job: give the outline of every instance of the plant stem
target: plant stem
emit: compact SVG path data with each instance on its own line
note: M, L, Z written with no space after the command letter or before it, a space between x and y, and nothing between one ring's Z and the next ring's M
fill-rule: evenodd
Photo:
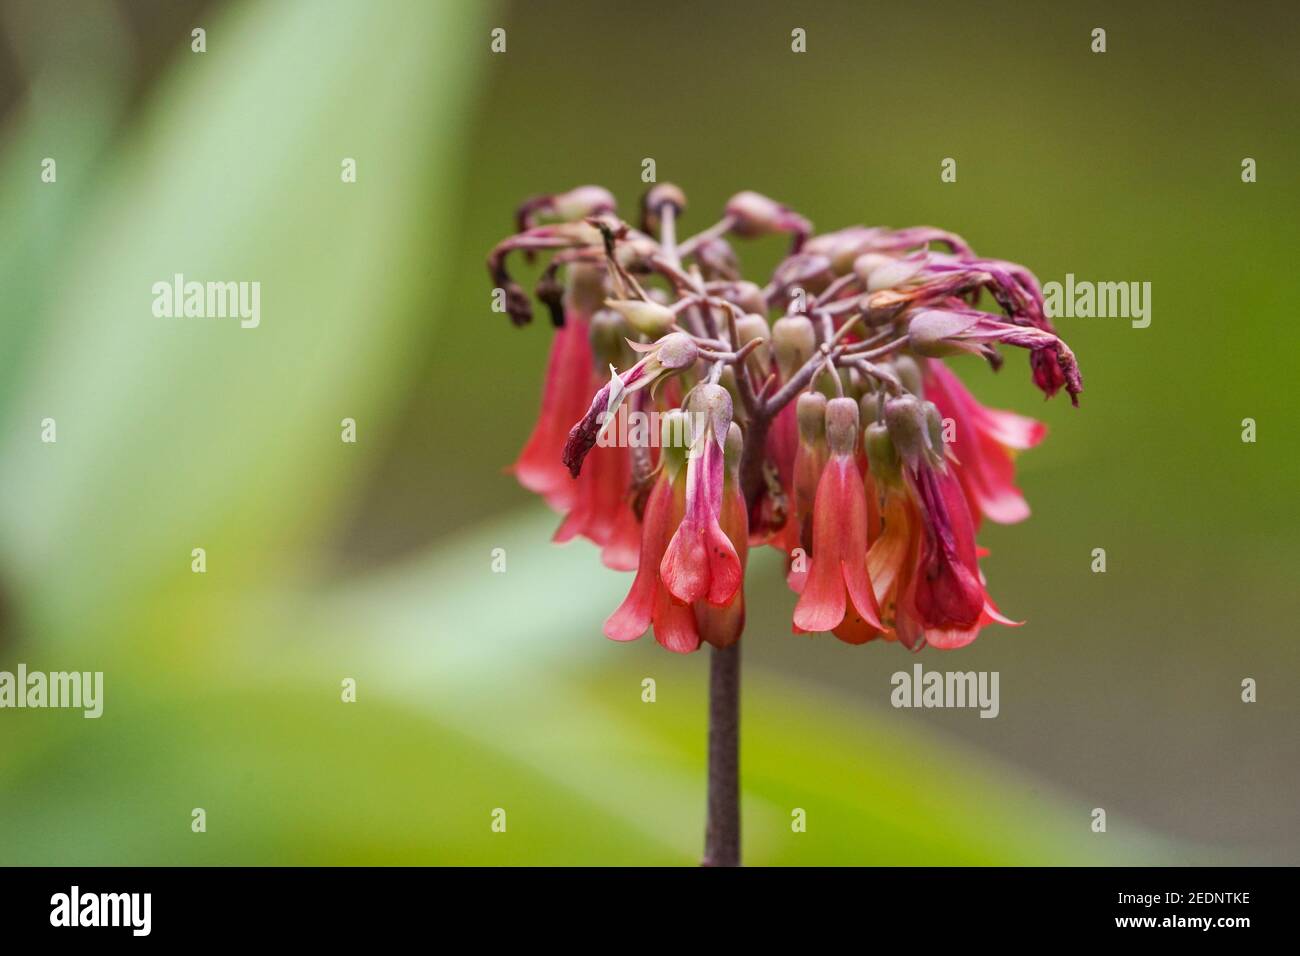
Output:
M726 648L712 648L710 654L707 801L705 848L702 866L739 866L741 861L740 830L739 740L740 720L740 660L742 639ZM742 489L747 509L752 513L763 489L763 452L770 420L765 408L749 422L740 468Z
M725 648L711 648L709 690L707 810L703 866L737 866L741 865L739 751L740 707L740 640ZM745 445L740 466L740 481L748 512L752 515L764 488L763 460L767 433L772 419L814 375L821 363L839 356L831 341L777 394L765 400L754 392L744 364L746 356L736 337L734 315L728 311L727 333L738 380L747 415ZM733 225L729 219L677 247L675 208L665 203L660 209L660 241L668 273L678 281L687 277L681 266L682 257L713 234L726 232ZM720 337L708 302L689 308L682 318L702 327L711 340ZM689 283L700 296L706 291L696 272ZM721 369L721 360L712 369L713 373Z
M711 648L708 745L708 784L705 848L701 866L740 866L739 723L740 695L740 640L727 648Z

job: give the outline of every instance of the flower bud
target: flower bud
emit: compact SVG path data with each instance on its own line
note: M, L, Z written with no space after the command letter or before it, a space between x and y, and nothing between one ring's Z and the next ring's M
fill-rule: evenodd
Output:
M868 275L866 286L868 292L873 292L890 289L895 289L905 284L917 276L927 265L926 257L903 259L891 259L875 266Z
M798 369L810 359L816 350L816 337L812 322L805 314L781 317L772 326L772 345L782 380L789 380Z
M782 208L779 204L767 197L752 191L743 191L734 195L726 205L725 213L734 220L733 231L737 234L748 238L760 236L776 231Z
M848 398L839 397L832 399L827 403L825 417L827 443L832 454L843 455L851 455L855 450L859 425L859 411L857 402Z
M799 395L796 406L797 423L801 441L811 446L825 439L827 399L821 392L805 392Z
M897 486L901 483L901 475L899 455L890 437L887 426L880 422L871 422L864 431L864 444L870 473L877 482Z
M621 315L609 309L603 309L594 313L590 321L589 335L596 368L603 370L607 365L625 366L626 347L625 340L631 331L627 323Z
M917 467L930 446L925 410L921 400L912 395L905 395L887 400L885 407L885 419L890 438L901 459L911 467Z
M589 185L575 188L567 192L554 195L550 201L550 208L556 217L565 221L576 221L603 213L613 213L616 208L616 200L609 191L599 186Z
M755 283L745 280L735 282L726 298L741 308L747 313L757 314L766 320L767 310L767 305L760 287Z
M853 226L834 232L821 234L809 240L804 247L804 251L824 255L830 260L834 273L838 276L843 276L854 270L856 260L860 257L861 251L871 243L880 233L879 228L868 228L860 226Z
M912 394L922 398L924 393L923 384L923 378L919 364L912 357L904 355L898 355L893 360L891 364L895 373L905 389Z
M880 253L866 253L857 257L853 263L853 271L864 288L870 289L870 278L873 272L882 266L895 261L893 257Z
M629 271L639 272L648 269L651 258L659 252L659 245L652 239L645 236L631 236L619 241L615 249L615 257L620 266Z
M911 300L908 294L893 290L882 290L862 295L858 302L858 307L864 314L865 321L872 326L881 326L896 319Z
M681 188L671 183L658 183L651 187L645 194L644 202L647 208L658 211L665 203L673 205L678 213L685 211L687 202L684 192Z
M605 270L601 267L586 263L574 263L566 268L566 294L569 307L584 315L590 315L600 309L605 297Z
M968 317L939 310L925 310L911 317L908 327L909 348L921 355L936 358L968 351L959 344L949 340L975 323Z
M686 208L686 198L684 192L673 183L661 183L652 186L642 197L642 223L644 231L650 232L659 230L659 212L665 204L673 206L676 213L680 215Z
M698 358L698 347L693 339L687 334L678 332L667 335L658 341L656 356L658 362L663 368L675 371L680 371L694 365Z
M835 278L830 258L805 252L785 258L773 272L772 283L784 293L787 301L791 300L793 288L803 289L806 294L817 295L826 289Z
M734 250L726 240L720 237L713 237L703 242L696 248L695 257L706 279L732 279L739 273L739 260Z
M787 232L796 234L796 248L811 230L810 223L784 206L767 197L752 191L743 191L733 196L726 205L726 213L732 221L732 231L743 238L754 238L778 232Z
M675 315L670 308L657 302L637 300L616 300L606 299L605 304L619 313L638 331L653 338L660 336L667 332L675 322Z
M711 433L714 440L723 445L732 420L733 404L730 393L719 384L705 383L696 387L691 394L689 404L691 411L704 417L703 423Z
M670 481L675 479L686 460L686 452L690 442L688 415L680 409L671 409L661 416L660 455L660 463Z
M733 421L730 425L727 434L724 451L724 466L728 475L732 477L737 476L743 451L743 434L740 426Z
M756 339L764 340L769 338L770 330L769 324L764 316L753 313L747 313L736 320L736 328L738 340L737 346L741 347Z
M818 370L813 380L812 388L823 393L829 399L840 396L846 392L850 384L847 379L849 373L847 369L831 367L823 364Z
M766 319L761 315L751 313L743 316L736 320L737 347L742 348L752 341L759 340L767 340L770 336L771 331ZM769 347L764 344L757 347L751 355L751 362L755 362L759 368L767 369L769 361Z
M869 423L879 421L883 410L883 395L878 391L868 391L860 397L860 412L862 421Z

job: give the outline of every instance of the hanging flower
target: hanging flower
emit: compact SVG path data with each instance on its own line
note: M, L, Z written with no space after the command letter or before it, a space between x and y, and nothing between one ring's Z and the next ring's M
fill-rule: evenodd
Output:
M731 424L732 404L730 394L718 384L705 384L696 388L689 405L701 422L687 462L685 513L661 561L660 572L667 589L680 602L691 604L704 600L716 606L726 606L739 590L742 574L740 559L735 547L720 526L725 474L725 441Z
M529 438L511 470L523 487L542 496L555 510L563 512L572 507L576 493L569 471L562 463L561 457L571 424L586 411L593 386L592 361L588 317L570 310L564 325L555 332L548 361L539 417Z
M851 643L860 643L884 628L879 619L879 611L867 570L868 520L865 488L854 457L859 421L859 406L854 400L841 397L828 401L825 414L828 457L819 482L814 506L811 565L792 619L796 632L834 631L838 637Z
M977 519L980 513L995 522L1007 524L1022 521L1030 515L1029 507L1014 481L1014 453L1036 446L1046 434L1046 425L1027 417L982 405L966 389L959 378L940 361L928 358L925 363L925 395L954 426L954 439L950 447L960 465L957 472L969 504Z
M646 504L641 531L639 562L631 588L623 603L606 621L603 632L614 641L629 641L637 639L653 626L656 640L667 649L683 653L695 650L700 646L700 637L692 609L674 600L660 577L660 565L670 540L685 514L686 481L685 450L680 443L685 416L679 411L664 419L659 472Z

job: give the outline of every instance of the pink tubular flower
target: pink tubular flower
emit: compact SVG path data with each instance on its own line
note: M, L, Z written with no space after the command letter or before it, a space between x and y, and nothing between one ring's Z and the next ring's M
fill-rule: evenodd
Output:
M973 525L961 487L950 467L945 471L923 468L909 478L914 482L922 502L925 529L910 585L909 602L924 632L926 643L938 649L956 649L972 643L983 626L994 622L1016 627L1019 623L1002 616L988 596L978 567Z
M587 457L586 466L573 484L575 497L573 505L552 538L557 543L564 543L578 536L586 537L601 548L601 559L604 564L614 570L631 570L636 568L640 537L640 528L631 503L631 456L627 448L597 447Z
M750 543L754 545L770 544L782 548L791 513L790 495L792 487L794 462L796 457L797 435L793 402L782 409L773 418L766 437L766 458L773 468L775 485L769 483L760 494L748 524L750 531Z
M829 456L818 485L813 517L813 551L808 575L793 615L795 632L833 632L843 640L856 644L870 638L859 622L872 634L883 629L867 568L868 538L868 517L865 487L854 456L859 418L858 403L848 398L833 398L826 406L826 431Z
M825 425L827 400L820 392L808 392L801 395L794 405L798 434L798 446L795 454L792 482L790 516L786 530L785 549L792 554L796 548L803 548L805 553L811 553L814 505L821 476L827 460Z
M924 645L924 629L912 611L909 601L911 579L915 568L921 523L917 507L902 487L886 485L884 493L884 517L882 534L871 544L868 554L868 569L886 630L884 637L890 640L896 639L910 650L917 650Z
M705 601L697 601L693 606L701 638L716 647L726 647L739 640L744 627L745 611L743 588L743 575L747 563L749 527L745 501L739 485L738 469L743 443L742 434L738 425L732 422L729 428L725 452L723 496L719 523L723 532L736 548L740 566L740 582L732 600L720 608Z
M741 563L735 547L720 526L725 472L725 444L731 422L732 405L729 393L719 385L705 384L696 389L691 405L697 416L702 416L702 427L697 435L687 465L685 514L665 553L660 566L661 578L672 596L686 605L703 600L716 606L728 605L739 589L742 573Z
M951 468L942 471L924 466L908 472L909 482L920 501L925 529L918 558L917 571L912 580L913 605L925 628L966 630L978 622L984 606L984 589L980 578L975 547L973 523L965 502L964 494Z
M615 641L634 641L653 625L656 641L669 650L681 653L694 652L700 645L700 637L692 609L673 600L660 578L660 564L675 527L681 521L685 511L685 474L682 465L682 449L672 446L666 441L663 447L660 471L646 504L636 576L624 603L605 621L604 634ZM664 430L667 436L670 425L666 419Z
M1033 419L1010 412L984 406L969 393L959 378L940 361L930 358L924 362L925 394L937 407L942 416L955 422L955 434L951 447L959 465L957 472L972 511L998 523L1014 523L1026 519L1030 513L1027 503L1014 482L1014 452L1034 447L1046 435L1046 426Z
M539 417L518 459L510 469L523 487L542 496L552 508L563 513L573 506L576 496L576 487L561 459L570 426L586 409L592 389L598 387L593 380L593 359L589 338L589 323L586 315L571 309L566 312L566 323L555 332L548 361Z
M882 477L897 472L912 506L887 505L886 526L892 510L896 524L908 524L911 542L905 550L896 538L873 561L874 566L891 565L877 584L883 589L893 588L895 630L900 640L915 650L926 644L942 649L959 648L974 641L980 629L988 623L1016 624L1001 615L987 595L979 568L974 525L954 462L945 461L941 437L936 436L939 420L937 408L910 395L889 400L885 407L888 442L879 442L879 431L868 430L869 448L874 460L898 461L878 467ZM893 495L901 484L897 477L887 482Z

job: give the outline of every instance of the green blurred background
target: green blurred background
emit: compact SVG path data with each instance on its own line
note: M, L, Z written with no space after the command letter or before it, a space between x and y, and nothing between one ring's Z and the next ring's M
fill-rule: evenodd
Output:
M744 839L749 864L1300 863L1297 604L1295 333L1300 18L1292 5L859 4L565 3L3 0L0 36L0 669L104 670L105 713L0 710L0 864L694 863L702 841L706 657L605 641L599 625L627 588L586 543L550 546L555 519L503 472L532 426L548 341L545 321L518 332L491 311L483 259L523 197L596 181L634 209L643 157L691 197L684 229L710 224L731 192L752 187L797 207L819 226L935 224L963 234L982 254L1025 262L1039 277L1152 282L1152 326L1138 330L1122 319L1061 319L1087 379L1081 409L1039 399L1017 354L1001 374L960 366L981 399L1046 419L1050 438L1020 461L1032 519L982 533L991 593L1025 628L988 630L973 647L945 654L790 635L791 601L771 553L752 562L743 705ZM1001 672L1001 715L889 708L890 674L913 665ZM152 317L150 285L173 275L262 282L262 326ZM780 243L741 247L750 274L766 274ZM489 30L507 28L507 53L489 53ZM341 158L357 159L358 183L340 184ZM939 182L941 158L958 159L958 182ZM357 419L358 444L339 441L342 418ZM1090 53L1090 30L1108 30L1108 52ZM490 573L491 549L506 548L508 573ZM1242 158L1258 160L1258 183L1241 183ZM1092 808L1107 809L1108 833L1090 832ZM42 158L57 159L57 184L40 182ZM190 573L194 547L207 549L208 573ZM1241 442L1242 418L1258 420L1258 443ZM794 27L807 30L808 53L789 51ZM1244 677L1258 681L1258 703L1240 702ZM192 28L207 30L207 53L190 52ZM1095 547L1107 549L1108 573L1090 573ZM57 420L57 444L40 442L45 417ZM807 833L790 832L792 809L807 811ZM643 678L657 680L657 703L641 703ZM339 701L346 677L357 680L357 703ZM507 810L506 833L490 830L493 809Z

